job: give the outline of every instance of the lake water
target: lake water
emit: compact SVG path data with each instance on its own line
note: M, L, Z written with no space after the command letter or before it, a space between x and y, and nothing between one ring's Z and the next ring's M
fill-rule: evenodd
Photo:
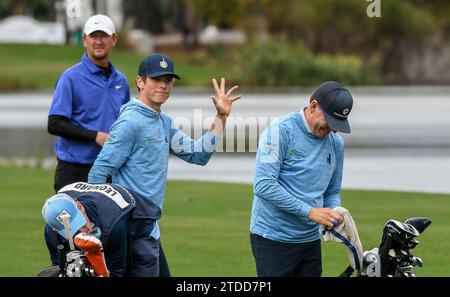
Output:
M446 193L450 193L450 184L448 180L450 176L450 87L375 87L371 88L350 88L354 99L354 106L349 118L353 133L343 136L346 142L343 187L354 189L374 189ZM54 161L52 149L55 138L46 132L47 115L53 94L45 93L20 93L18 94L0 94L0 159L39 157L49 158L47 164L51 167ZM238 146L244 140L255 145L259 135L271 119L289 112L298 110L308 104L310 90L301 89L280 93L269 92L259 93L243 93L243 98L236 103L227 124L227 137L232 137ZM169 165L169 178L251 183L254 160L254 153L227 153L214 154L208 166L204 167L187 164L175 158L171 158ZM179 123L184 123L183 129L198 137L204 129L208 128L215 111L208 92L196 92L180 89L175 92L162 109Z
M365 189L441 193L450 193L450 185L448 181L450 176L450 153L448 149L398 148L379 148L375 149L365 148L351 148L345 150L344 173L342 187L349 189ZM192 165L172 156L169 162L169 172L168 177L172 179L218 181L244 183L252 183L254 162L254 154L215 154L205 167Z

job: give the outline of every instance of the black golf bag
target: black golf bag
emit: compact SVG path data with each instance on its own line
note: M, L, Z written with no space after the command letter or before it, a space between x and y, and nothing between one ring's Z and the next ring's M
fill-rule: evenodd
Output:
M416 237L426 229L431 223L430 219L422 217L417 217L408 219L404 222L400 222L396 220L390 220L385 224L379 247L363 253L363 265L360 271L358 271L356 276L365 277L415 277L414 267L422 267L423 263L421 259L411 254L410 250L415 248L419 242ZM355 270L350 266L339 276L348 277L352 275Z
M43 269L38 273L37 277L95 277L94 269L90 266L83 252L75 249L70 251L66 251L64 245L57 245L58 253L58 261L59 265L53 266L48 267Z

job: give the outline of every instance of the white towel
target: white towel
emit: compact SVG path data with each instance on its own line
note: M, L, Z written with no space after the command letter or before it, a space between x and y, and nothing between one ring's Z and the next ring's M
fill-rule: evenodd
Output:
M343 217L343 223L335 227L331 230L327 230L325 225L320 225L320 231L325 241L334 241L339 243L343 243L347 246L348 250L348 255L350 264L353 269L360 270L362 266L363 258L363 248L359 238L358 232L355 224L352 217L347 209L342 207L337 207L333 209L335 211Z

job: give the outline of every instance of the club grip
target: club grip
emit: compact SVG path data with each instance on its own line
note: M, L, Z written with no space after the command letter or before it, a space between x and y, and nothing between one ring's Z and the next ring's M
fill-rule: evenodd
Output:
M58 245L57 245L58 263L59 268L61 273L63 273L65 268L66 260L65 249L64 245L60 244Z

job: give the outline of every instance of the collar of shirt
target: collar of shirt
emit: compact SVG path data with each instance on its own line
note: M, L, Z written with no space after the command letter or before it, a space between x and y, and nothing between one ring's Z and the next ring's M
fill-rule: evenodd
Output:
M145 108L149 109L154 112L157 116L160 114L160 111L158 111L152 108L144 103L138 98L134 97L133 100L138 103L145 107Z
M305 107L303 108L299 111L299 112L302 119L303 123L309 134L312 134L312 131L307 121L305 116L304 111L307 108Z
M104 70L91 61L85 53L82 58L82 62L84 66L85 65L91 73L99 73L104 74ZM110 61L109 63L108 61L110 71L110 75L116 72L116 70Z

